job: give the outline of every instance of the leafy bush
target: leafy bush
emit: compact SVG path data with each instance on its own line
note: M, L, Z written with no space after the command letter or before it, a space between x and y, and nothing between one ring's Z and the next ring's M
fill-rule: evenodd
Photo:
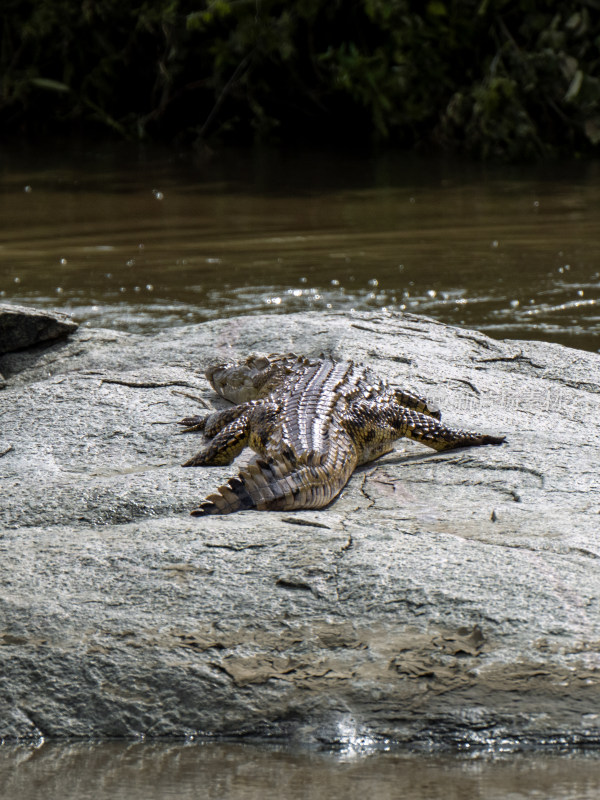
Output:
M600 140L600 23L597 1L557 4L548 0L429 0L298 0L292 3L275 0L147 0L136 5L113 0L4 0L0 52L0 122L4 132L32 134L73 129L109 128L125 137L249 142L253 140L361 143L380 140L396 146L438 148L462 151L484 158L517 159L596 151Z

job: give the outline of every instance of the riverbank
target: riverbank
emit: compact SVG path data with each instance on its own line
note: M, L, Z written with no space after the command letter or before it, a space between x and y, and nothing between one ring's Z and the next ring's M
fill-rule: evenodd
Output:
M334 744L348 735L410 743L475 744L505 737L536 742L556 737L575 742L596 742L599 736L600 632L597 528L600 500L596 463L600 429L596 412L600 365L598 355L540 342L502 341L412 315L307 313L287 316L239 317L145 335L82 328L63 341L3 355L0 364L7 385L0 394L2 408L0 540L0 675L0 739L210 735L275 735ZM395 452L357 472L337 501L325 510L288 513L245 512L229 517L193 519L188 512L236 468L181 469L180 464L199 447L195 436L174 436L176 420L201 408L182 392L199 396L208 407L220 406L201 373L209 361L257 352L290 351L355 359L397 384L414 389L438 403L448 424L508 436L505 446L436 454L411 442L399 442Z

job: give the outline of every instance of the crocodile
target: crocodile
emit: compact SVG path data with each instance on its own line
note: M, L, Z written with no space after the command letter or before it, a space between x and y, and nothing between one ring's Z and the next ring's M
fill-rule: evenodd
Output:
M282 510L323 508L338 495L356 468L391 451L396 439L408 437L438 451L475 445L502 444L506 437L453 429L441 423L441 413L436 406L415 394L389 385L366 367L328 357L311 358L290 354L252 355L242 362L219 364L210 367L205 374L214 391L235 405L205 416L189 416L180 421L184 433L202 431L209 440L207 445L182 466L229 465L247 445L257 453L246 466L190 513L195 516L230 513L245 509Z

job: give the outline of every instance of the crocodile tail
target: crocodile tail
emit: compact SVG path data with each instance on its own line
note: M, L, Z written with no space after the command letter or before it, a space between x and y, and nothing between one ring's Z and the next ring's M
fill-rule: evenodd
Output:
M259 458L252 462L235 477L230 478L215 494L210 495L190 513L194 516L200 516L218 514L227 514L249 509L264 510L292 510L298 508L319 508L325 506L339 493L350 477L354 466L341 470L332 476L330 471L324 468L321 458L317 456L308 459L303 464L293 463L285 458Z
M246 484L244 473L240 473L240 475L230 478L224 485L219 488L218 493L212 494L200 503L198 507L194 509L190 512L192 516L200 516L233 513L240 510L256 508L256 504L251 492Z

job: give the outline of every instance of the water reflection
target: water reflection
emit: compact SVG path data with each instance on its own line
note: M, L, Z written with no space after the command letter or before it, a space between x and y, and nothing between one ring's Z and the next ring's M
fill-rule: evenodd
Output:
M281 313L299 310L403 310L427 314L447 322L482 329L495 336L546 339L592 350L598 350L600 286L600 184L597 164L509 170L391 157L376 159L329 155L231 154L196 164L189 158L113 150L46 158L41 164L30 156L5 160L0 205L0 299L67 309L89 324L141 331L242 313Z
M2 797L29 800L39 797L85 800L143 800L176 798L183 800L200 797L207 800L320 800L324 797L333 800L408 798L412 800L433 800L442 796L451 800L517 800L534 797L543 800L596 800L600 791L600 759L597 753L562 755L541 754L479 755L417 755L404 752L359 754L345 752L338 754L239 744L191 743L180 744L156 743L45 744L35 749L27 746L0 747L0 793Z

